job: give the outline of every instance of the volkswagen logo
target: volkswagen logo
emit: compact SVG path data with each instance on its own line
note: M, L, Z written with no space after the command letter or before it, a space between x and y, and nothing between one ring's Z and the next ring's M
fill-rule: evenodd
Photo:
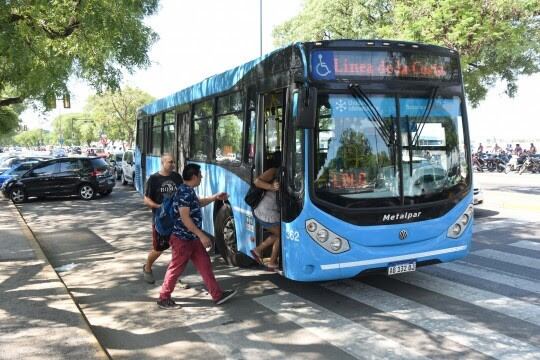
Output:
M405 230L401 230L399 233L399 239L401 240L405 240L407 238L408 234L409 233Z

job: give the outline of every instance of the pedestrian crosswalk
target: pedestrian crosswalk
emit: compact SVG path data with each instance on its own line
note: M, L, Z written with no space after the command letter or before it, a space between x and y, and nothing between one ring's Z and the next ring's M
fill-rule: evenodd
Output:
M520 241L510 244L512 246L525 249L530 250L540 251L540 242L524 241Z
M303 334L356 358L393 359L460 358L540 359L540 280L537 276L540 265L540 242L520 241L490 249L480 249L473 251L473 255L507 264L503 270L478 264L468 258L455 262L436 265L437 271L422 270L382 279L387 284L381 285L371 277L366 280L354 279L330 282L319 285L325 296L337 297L336 305L347 299L347 310L327 305L335 303L329 300L321 303L315 295L300 290L296 291L294 286L274 290L271 294L257 297L253 300L269 311L269 315L298 327ZM530 295L526 296L513 296L503 292L499 293L483 286L485 281L510 287ZM432 305L426 298L426 291L441 299L451 299L452 304L447 307L443 304ZM346 316L354 311L354 307L373 310L370 316ZM493 324L488 317L497 313L496 320L509 323L508 328L503 324ZM475 280L475 286L458 280L464 275ZM469 310L467 317L454 308L460 304ZM533 273L522 273L515 265L530 268ZM399 332L410 332L413 336L397 335L396 328L400 328ZM440 276L441 271L455 274L447 277ZM531 250L526 256L521 249Z
M397 342L390 338L377 333L361 325L300 297L283 291L278 291L277 293L256 299L257 302L263 305L281 317L295 323L310 332L312 336L341 349L354 356L361 354L368 354L375 359L427 359L416 350L404 348Z
M430 332L444 337L493 357L504 359L537 359L540 355L540 349L519 340L498 333L484 326L472 323L421 304L359 282L349 281L327 285L329 289L342 295L373 307L383 312L388 316L394 317L420 327Z
M491 259L516 265L529 267L537 269L540 269L540 258L534 258L529 256L525 256L509 253L491 249L482 249L484 250L475 251L474 255L483 257Z
M534 324L540 327L540 306L534 305L521 300L508 297L503 295L447 280L422 272L418 272L413 274L409 273L398 275L397 279L408 284L426 289L460 301L464 301L484 309L497 312L506 315Z

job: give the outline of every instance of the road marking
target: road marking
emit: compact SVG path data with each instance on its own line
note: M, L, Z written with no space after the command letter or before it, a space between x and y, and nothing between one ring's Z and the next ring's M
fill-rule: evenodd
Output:
M540 243L538 242L528 241L522 240L524 241L521 241L509 244L511 246L517 247L525 249L532 250L540 251Z
M508 263L516 265L528 267L536 269L540 269L540 259L536 259L532 257L525 256L508 253L496 250L488 249L473 251L472 254L490 259Z
M358 358L389 359L427 359L415 350L406 348L402 345L359 324L349 320L309 301L284 291L279 291L275 294L254 299L262 305L275 312L279 316L295 323L308 331L312 335Z
M260 323L258 320L237 322L229 316L224 311L219 311L219 316L215 317L216 310L209 308L206 310L200 307L194 308L184 307L183 311L189 313L190 317L200 317L201 313L207 314L210 319L206 321L198 321L188 326L210 346L216 351L227 359L283 359L287 358L298 359L303 359L299 356L291 356L273 347L269 339L255 333L260 329ZM210 318L210 313L214 313L214 319Z
M499 284L513 287L527 291L540 294L540 283L537 281L533 281L517 277L520 275L511 276L493 269L488 269L477 266L471 266L456 262L452 263L444 263L435 265L436 267L475 277L493 282Z
M473 225L473 234L485 231L496 230L496 229L505 228L509 226L509 222L506 220L500 220L492 221L482 220L482 221L475 219L475 221Z
M488 328L463 320L458 317L436 310L424 305L356 281L347 280L343 282L324 285L329 289L342 295L385 312L385 315L389 315L420 327L487 355L500 359L540 359L540 349L524 342L498 333Z
M444 279L421 272L415 273L402 274L394 276L397 280L435 292L458 300L467 302L479 307L493 311L531 323L540 327L540 307L520 300L511 298L488 291L479 289Z

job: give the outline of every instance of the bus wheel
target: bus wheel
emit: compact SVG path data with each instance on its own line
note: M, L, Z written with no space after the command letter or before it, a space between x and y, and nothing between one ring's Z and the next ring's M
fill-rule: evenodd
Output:
M251 265L251 258L237 251L237 244L234 219L231 208L227 203L219 209L215 222L215 240L217 249L227 264L242 267L246 267Z

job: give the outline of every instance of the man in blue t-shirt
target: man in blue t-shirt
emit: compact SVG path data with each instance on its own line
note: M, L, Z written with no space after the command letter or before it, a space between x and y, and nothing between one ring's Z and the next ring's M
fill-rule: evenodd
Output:
M217 200L226 201L229 197L224 191L208 197L199 199L196 194L194 189L200 185L202 177L200 166L196 164L189 164L184 167L183 174L184 184L179 185L173 199L173 205L176 217L177 216L170 242L172 253L172 258L167 270L157 303L160 308L167 309L177 309L181 307L172 300L171 295L179 278L190 259L202 277L208 291L217 305L221 305L236 294L236 290L230 290L222 291L214 276L209 256L205 248L211 247L212 243L206 234L201 230L202 224L202 215L201 208Z

